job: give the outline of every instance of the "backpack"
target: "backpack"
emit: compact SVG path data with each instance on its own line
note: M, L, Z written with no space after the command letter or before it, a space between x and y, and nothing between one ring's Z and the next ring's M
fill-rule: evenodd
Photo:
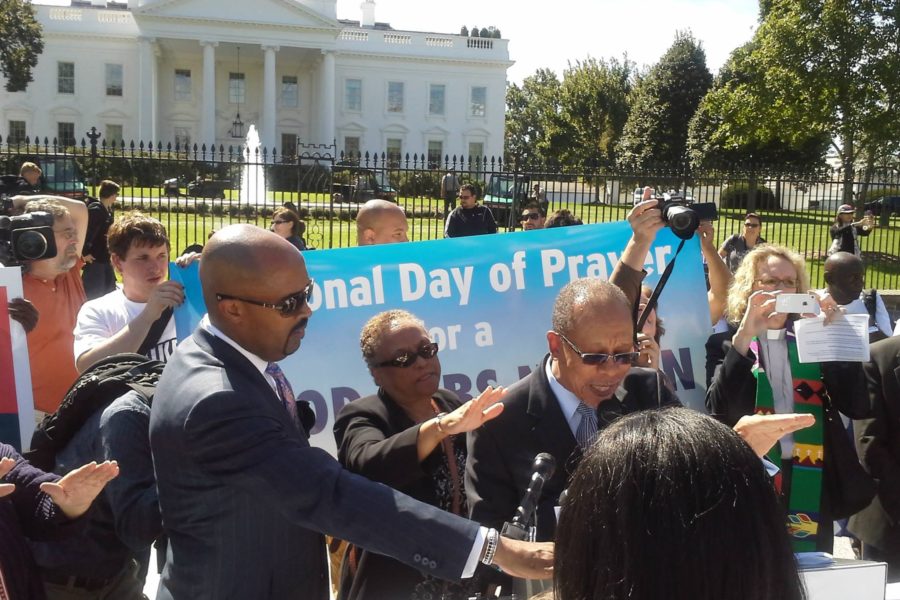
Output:
M35 429L31 442L31 449L23 455L35 466L47 472L54 470L56 456L71 440L92 415L103 409L125 393L135 391L150 406L164 363L137 354L122 353L109 356L97 362L81 374L66 394L62 403L56 412L47 416Z

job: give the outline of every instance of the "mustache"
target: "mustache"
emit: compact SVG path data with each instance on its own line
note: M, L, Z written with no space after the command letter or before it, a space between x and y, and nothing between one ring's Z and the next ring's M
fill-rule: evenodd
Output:
M307 326L309 319L308 317L304 317L292 330L291 333L293 333L305 328Z

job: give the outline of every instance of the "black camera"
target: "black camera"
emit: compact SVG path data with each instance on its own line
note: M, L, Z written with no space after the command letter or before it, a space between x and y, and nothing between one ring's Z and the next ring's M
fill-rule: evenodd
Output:
M677 237L686 240L691 238L699 225L700 221L707 220L717 220L718 216L715 203L695 203L691 200L687 200L678 192L664 193L661 198L657 198L663 221Z
M53 228L53 215L46 212L35 212L13 217L0 216L0 264L7 266L19 265L25 262L51 258L57 256L57 250Z

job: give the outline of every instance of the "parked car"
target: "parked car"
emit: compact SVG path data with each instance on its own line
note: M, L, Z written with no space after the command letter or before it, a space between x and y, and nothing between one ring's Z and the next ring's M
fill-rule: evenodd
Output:
M864 207L866 211L871 211L872 214L878 216L885 212L890 216L895 214L900 215L900 196L885 196L876 199L870 202L865 203Z

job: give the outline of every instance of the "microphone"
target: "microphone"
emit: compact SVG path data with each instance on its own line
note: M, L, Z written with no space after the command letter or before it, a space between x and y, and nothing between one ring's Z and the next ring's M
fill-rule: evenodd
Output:
M531 523L537 504L540 499L545 482L551 478L555 470L556 462L553 456L547 453L541 453L536 456L532 465L532 473L529 485L511 521L505 523L501 534L512 539L525 540L529 539L528 527Z

